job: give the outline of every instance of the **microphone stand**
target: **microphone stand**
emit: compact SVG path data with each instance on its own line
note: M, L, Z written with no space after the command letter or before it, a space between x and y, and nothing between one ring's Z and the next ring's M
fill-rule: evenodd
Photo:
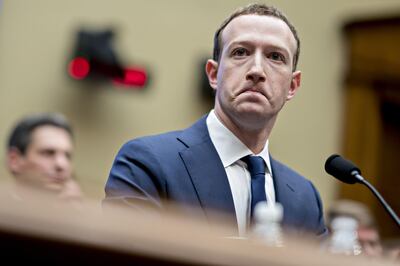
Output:
M361 183L367 186L372 192L384 207L391 217L396 223L400 228L400 220L399 218L389 205L375 188L366 180L360 175L358 171L354 170L351 174Z

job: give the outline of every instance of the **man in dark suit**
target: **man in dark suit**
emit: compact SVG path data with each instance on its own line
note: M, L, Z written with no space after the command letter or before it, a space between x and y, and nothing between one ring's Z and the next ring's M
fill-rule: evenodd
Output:
M195 207L199 207L207 219L211 220L215 210L231 214L237 224L240 235L244 235L252 219L255 204L262 200L272 204L278 202L282 204L284 212L283 225L309 231L318 234L324 234L325 230L321 200L312 183L289 168L270 157L268 149L268 140L278 114L285 102L293 98L300 85L301 72L296 69L299 53L300 42L295 29L285 16L276 8L258 4L253 4L238 10L225 20L215 34L213 59L208 60L205 67L210 84L216 93L214 110L187 129L133 140L125 144L118 153L110 173L106 186L106 202L118 202L137 207L140 202L163 208L163 200L173 201L185 211L190 211Z

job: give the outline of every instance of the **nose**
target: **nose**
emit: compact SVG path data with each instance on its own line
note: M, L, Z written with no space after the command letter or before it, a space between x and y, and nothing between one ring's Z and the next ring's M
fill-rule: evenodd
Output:
M263 67L263 57L262 53L258 52L260 53L255 53L253 59L251 63L251 67L246 75L246 80L250 80L254 82L255 83L261 82L265 82L266 78L266 74Z
M70 166L70 161L68 157L64 154L57 154L56 158L55 156L55 161L56 171L59 172L64 172L68 170Z

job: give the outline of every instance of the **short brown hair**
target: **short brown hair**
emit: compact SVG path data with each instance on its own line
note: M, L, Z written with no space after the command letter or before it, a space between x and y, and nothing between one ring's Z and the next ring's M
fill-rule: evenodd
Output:
M300 41L296 30L294 26L292 25L284 14L276 8L272 6L268 6L263 4L250 4L250 5L240 8L230 15L220 26L215 33L214 38L214 42L213 59L216 61L220 61L222 41L221 34L225 27L235 18L244 15L248 15L253 14L258 15L262 15L275 17L285 22L291 31L296 41L297 47L293 60L293 70L296 69L300 51Z
M28 147L31 143L31 136L33 131L37 128L44 126L52 126L63 129L73 138L73 133L72 128L68 121L62 114L58 113L41 113L39 114L29 115L18 122L12 131L9 137L8 144L8 150L14 148L18 150L21 154L25 154Z

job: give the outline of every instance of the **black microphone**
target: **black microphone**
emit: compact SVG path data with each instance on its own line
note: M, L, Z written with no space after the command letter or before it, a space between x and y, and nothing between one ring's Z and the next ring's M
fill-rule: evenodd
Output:
M343 182L350 184L353 184L361 181L356 177L357 173L359 176L361 173L360 169L352 162L343 158L339 155L335 154L329 157L326 161L325 166L325 171L329 174L335 177Z
M343 158L339 155L333 154L326 160L325 165L325 171L329 174L333 176L343 182L349 184L360 183L366 185L373 193L388 212L392 218L397 224L400 228L400 220L392 209L386 202L377 190L366 180L361 176L361 172L359 168L352 162Z

